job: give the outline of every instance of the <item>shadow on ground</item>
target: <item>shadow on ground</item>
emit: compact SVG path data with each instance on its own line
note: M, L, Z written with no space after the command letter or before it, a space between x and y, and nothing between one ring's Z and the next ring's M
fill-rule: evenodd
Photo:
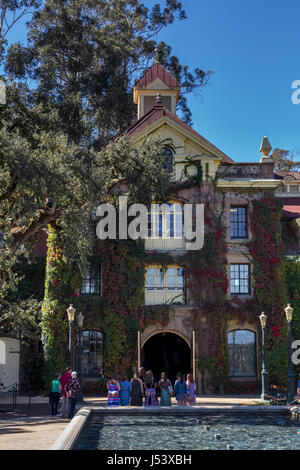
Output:
M47 402L42 404L31 404L30 408L27 404L17 404L16 408L13 408L11 404L1 404L0 409L0 420L4 420L16 418L29 417L51 416L51 406Z

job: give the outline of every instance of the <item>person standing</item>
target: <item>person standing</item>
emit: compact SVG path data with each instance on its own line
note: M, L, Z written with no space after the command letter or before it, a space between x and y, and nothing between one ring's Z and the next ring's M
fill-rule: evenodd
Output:
M77 372L73 371L71 374L71 380L68 381L65 387L66 392L69 399L69 408L68 419L72 419L75 413L75 409L78 396L80 387L79 379L78 381L77 376Z
M171 382L167 377L166 373L164 371L161 375L161 379L158 383L158 387L159 387L161 391L160 406L171 406L171 400L172 386Z
M60 379L61 387L62 402L61 411L61 417L64 418L68 416L69 412L69 403L65 387L68 381L72 379L71 373L72 371L70 367L67 367L62 375Z
M125 373L122 375L122 379L120 382L120 401L122 406L128 406L130 401L130 396L131 386L126 374Z
M144 405L145 407L150 406L159 406L159 405L156 394L156 385L155 380L153 374L151 370L150 370L146 373L145 378L145 384L146 388L145 393L145 401Z
M143 404L144 388L143 383L139 376L137 372L135 372L133 377L130 382L131 388L131 400L130 402L131 406L142 406Z
M61 394L61 384L59 378L60 380L60 374L55 374L53 381L52 379L51 390L51 408L52 416L56 416L58 413L58 406Z
M120 405L120 385L115 376L111 376L113 377L109 377L109 379L107 383L108 397L108 406L111 407L116 407Z
M146 372L144 368L145 367L141 367L139 370L139 378L142 382L143 386L143 398L145 395L145 387L146 389L145 382L145 378Z
M187 405L191 406L195 404L196 402L196 384L191 373L187 374L187 379L186 383L187 387L187 395L186 393L187 399Z
M186 402L186 398L187 388L186 382L184 381L181 373L179 372L177 375L177 379L175 382L174 391L175 393L178 406L185 406Z

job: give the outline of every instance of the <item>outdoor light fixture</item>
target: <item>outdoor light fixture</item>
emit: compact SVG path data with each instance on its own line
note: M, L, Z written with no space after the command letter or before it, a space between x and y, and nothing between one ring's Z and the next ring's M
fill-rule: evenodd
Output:
M262 385L261 400L264 401L268 395L268 374L266 366L266 355L265 334L265 329L267 321L267 316L266 316L263 311L259 317L261 325L262 345L262 369L261 371Z
M79 335L78 333L79 338L79 342L77 352L78 350L77 358L78 356L77 372L78 370L78 378L80 383L80 387L78 397L78 402L81 403L83 402L82 385L82 377L81 364L82 344L82 330L83 326L84 316L83 314L79 313L77 317L77 321L79 330Z
M289 324L292 320L293 313L294 309L292 308L290 304L289 303L285 309L284 308L285 312L287 321Z
M72 330L75 314L76 310L73 306L72 303L67 310L68 317L69 323L69 366L72 370L73 368L72 361L73 357L72 348L72 340L73 342L72 335Z
M77 321L79 329L82 329L83 325L84 317L81 313L79 315L78 313L77 320Z
M72 303L67 310L68 318L69 322L74 322L75 314L76 310L73 306Z
M288 386L287 399L288 403L289 403L293 402L295 393L295 376L293 368L292 359L292 318L294 309L292 308L290 304L289 303L285 309L284 309L286 316L286 317L288 324Z
M261 325L262 328L266 327L267 320L267 316L266 316L263 311L259 317Z

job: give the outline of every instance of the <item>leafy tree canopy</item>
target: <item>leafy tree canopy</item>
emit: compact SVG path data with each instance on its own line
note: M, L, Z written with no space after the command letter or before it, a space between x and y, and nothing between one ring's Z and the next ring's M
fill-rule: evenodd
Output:
M41 230L50 224L62 232L68 257L76 257L83 262L92 248L94 234L87 230L91 214L100 202L116 196L122 185L126 185L131 202L150 202L152 196L161 199L169 181L169 175L164 169L163 143L148 139L139 146L133 149L126 135L117 139L136 118L136 110L132 100L132 89L135 79L140 77L153 60L154 50L157 45L161 63L182 83L184 92L196 91L206 83L209 74L198 68L192 73L172 55L170 46L164 43L156 44L155 36L177 18L182 19L186 17L181 3L175 0L166 0L163 8L159 3L149 10L140 0L46 0L42 1L17 0L2 2L2 12L15 16L33 6L34 12L28 27L27 45L15 43L8 48L4 61L7 89L7 104L0 107L0 229L3 233L5 249L0 250L0 287L4 287L14 276L12 268L21 245L32 248ZM190 114L183 96L179 105L188 121ZM2 31L2 47L6 36Z
M8 78L30 83L27 92L30 96L30 101L35 104L47 104L58 111L60 129L67 134L71 141L100 148L121 132L125 131L136 118L136 108L132 100L132 88L134 83L153 62L155 48L157 47L161 62L182 85L182 94L178 105L186 122L191 123L191 114L186 102L185 93L199 90L207 81L209 74L198 67L192 72L173 55L170 46L162 42L157 45L155 38L161 30L174 22L176 18L181 19L187 18L181 3L175 0L166 0L164 8L158 3L150 9L139 0L45 0L41 8L35 10L28 32L28 44L24 46L18 43L12 44L7 54L5 70Z
M275 148L270 156L272 157L275 162L275 166L274 167L275 171L298 171L300 166L300 161L295 161L295 156L296 152L287 150L284 150L279 148Z
M38 8L40 4L40 0L1 0L0 7L0 59L3 54L7 43L7 36L8 34L19 20L29 14L32 13L34 8Z

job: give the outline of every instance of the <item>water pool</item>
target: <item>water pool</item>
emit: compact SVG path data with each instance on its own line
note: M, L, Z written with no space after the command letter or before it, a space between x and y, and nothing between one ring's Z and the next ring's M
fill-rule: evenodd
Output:
M233 414L223 413L206 415L202 414L192 416L182 415L174 416L170 415L122 416L111 415L91 414L80 433L73 450L226 450L228 445L233 445L235 450L300 450L300 422L291 418L289 414L253 414Z

